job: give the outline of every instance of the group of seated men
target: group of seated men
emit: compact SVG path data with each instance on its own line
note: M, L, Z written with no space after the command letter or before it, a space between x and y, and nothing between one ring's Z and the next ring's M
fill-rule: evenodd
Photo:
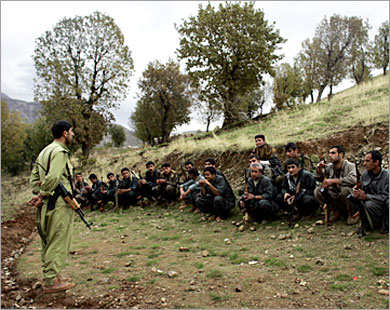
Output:
M331 146L328 151L329 163L322 159L315 168L309 156L300 154L296 144L291 142L285 146L286 161L282 165L277 156L275 148L266 143L264 135L256 135L255 139L256 147L249 156L249 167L245 173L245 182L243 188L239 190L238 208L250 219L262 223L266 223L281 210L291 213L293 222L303 217L309 218L315 214L321 205L326 207L331 214L329 221L334 222L344 217L349 225L354 225L361 219L363 225L372 230L377 229L383 232L388 232L389 220L389 175L387 170L382 168L382 155L376 149L365 154L364 165L366 169L357 181L356 165L345 159L345 149L340 145ZM216 161L211 157L204 161L202 174L189 160L184 165L186 172L181 179L168 163L163 163L160 171L151 160L146 163L147 170L144 176L138 175L127 168L121 169L121 177L115 175L111 172L107 174L108 184L98 179L95 174L90 174L91 188L82 178L81 173L76 174L75 190L77 199L82 203L88 202L104 211L104 205L109 201L126 209L140 201L143 206L145 201L155 200L169 203L178 200L184 201L179 208L181 210L191 205L190 211L196 213L204 213L209 215L209 221L226 219L236 204L236 197L226 177L221 171L216 169Z

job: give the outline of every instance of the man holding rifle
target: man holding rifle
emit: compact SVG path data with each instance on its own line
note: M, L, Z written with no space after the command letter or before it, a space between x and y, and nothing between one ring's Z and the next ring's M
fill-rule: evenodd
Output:
M72 167L69 161L69 147L74 136L72 128L72 124L66 121L61 120L55 122L52 128L52 133L55 140L42 150L37 159L38 165L34 165L30 178L30 183L33 193L37 195L30 200L30 204L37 207L37 214L36 223L39 234L41 238L42 250L41 257L44 280L42 287L44 293L54 293L64 291L74 287L75 284L68 279L60 276L60 272L64 269L66 260L69 252L73 228L74 211L65 201L62 197L56 195L55 189L61 182L68 192L72 192L71 175Z
M370 223L371 229L379 229L381 233L388 233L389 229L389 172L381 167L382 160L382 156L380 152L375 150L369 152L365 155L364 164L366 171L363 172L360 179L360 186L355 186L353 189L353 197L357 200L350 199L355 203L360 201L363 205L363 209L360 207L360 212L365 211L369 214L363 214L361 217L368 220L366 222ZM362 223L362 225L367 225L366 223Z

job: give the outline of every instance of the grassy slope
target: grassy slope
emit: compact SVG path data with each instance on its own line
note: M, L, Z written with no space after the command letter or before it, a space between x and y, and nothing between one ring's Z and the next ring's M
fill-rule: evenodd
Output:
M389 114L389 77L378 76L371 81L360 86L356 86L336 94L329 102L325 99L318 103L297 106L274 114L257 123L252 123L244 127L230 131L202 140L196 140L189 138L182 138L171 143L168 147L161 149L152 148L145 151L144 157L156 159L175 151L181 152L185 154L200 153L205 150L221 152L228 149L232 150L245 151L253 148L253 136L262 132L274 146L282 145L291 140L298 141L321 138L332 133L342 131L351 126L361 123L366 125L382 121L387 121Z

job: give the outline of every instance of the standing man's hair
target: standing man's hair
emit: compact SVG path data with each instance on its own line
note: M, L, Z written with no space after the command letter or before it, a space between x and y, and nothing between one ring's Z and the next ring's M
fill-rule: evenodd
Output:
M336 146L331 146L329 149L329 150L333 148L336 148L338 153L343 153L345 157L345 151L343 146L341 145L334 145Z
M216 165L216 163L215 159L211 158L206 158L208 159L205 159L204 163L208 162L212 165Z
M295 143L291 142L290 142L286 144L284 148L285 148L285 151L289 151L287 150L291 149L295 151L297 149L297 145Z
M379 167L381 167L382 161L382 156L380 152L376 150L368 151L366 155L371 154L371 155L373 162L379 161Z
M59 120L54 123L52 127L52 134L55 140L61 138L63 131L69 131L70 128L72 128L72 124L67 121L61 120Z
M255 140L256 139L260 138L265 141L265 136L263 134L259 134L255 136Z

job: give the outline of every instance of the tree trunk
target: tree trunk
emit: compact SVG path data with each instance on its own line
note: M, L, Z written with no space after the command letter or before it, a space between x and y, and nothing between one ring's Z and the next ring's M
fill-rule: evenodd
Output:
M82 144L82 153L85 158L88 159L90 155L91 149L91 145L88 144L90 143L84 142Z
M311 101L311 103L314 103L314 94L312 90L310 93Z
M320 102L321 101L321 97L323 92L326 87L326 85L321 85L319 91L316 102Z
M209 132L210 120L211 119L207 119L206 128L206 133L208 133Z
M386 76L386 70L387 66L384 66L383 69L383 75Z
M330 90L328 95L327 98L329 102L331 98L333 94L332 95L333 84L330 84L329 86Z

